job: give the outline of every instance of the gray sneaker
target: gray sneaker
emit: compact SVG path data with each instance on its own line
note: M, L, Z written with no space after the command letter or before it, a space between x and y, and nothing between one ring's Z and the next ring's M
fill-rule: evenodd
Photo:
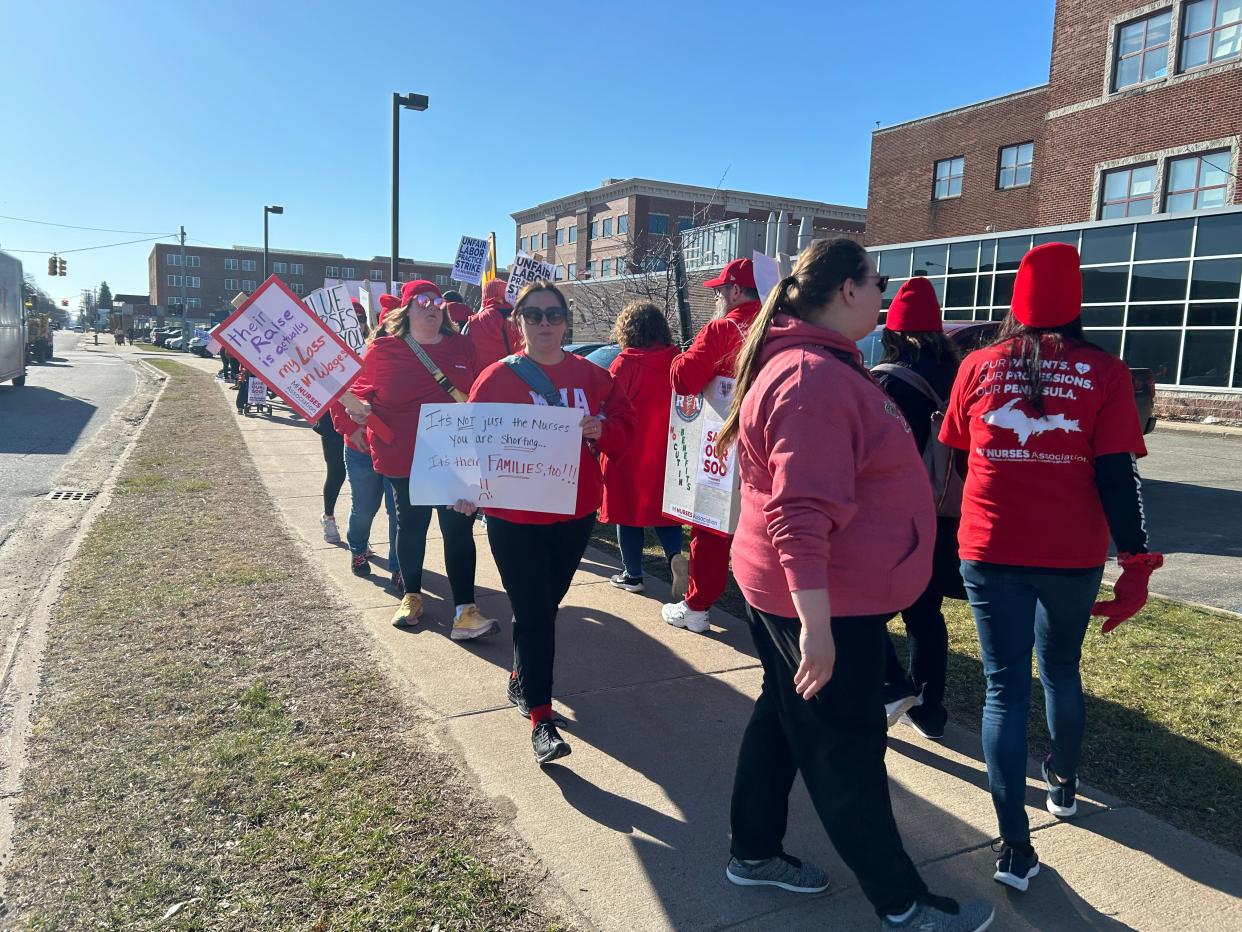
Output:
M791 892L802 893L819 893L827 889L829 882L827 875L818 867L783 853L782 854L756 863L731 858L726 871L727 880L737 885L749 886L772 885Z
M968 901L959 905L953 900L929 895L926 902L919 902L911 913L900 922L889 916L883 918L881 928L886 930L899 929L911 932L982 932L990 926L994 918L994 908L990 902L980 899Z

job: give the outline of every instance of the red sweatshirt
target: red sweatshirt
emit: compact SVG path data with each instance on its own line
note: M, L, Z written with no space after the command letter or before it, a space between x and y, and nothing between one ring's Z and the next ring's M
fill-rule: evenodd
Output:
M897 407L867 374L832 354L830 348L859 360L857 346L840 334L779 314L771 325L761 356L761 368L743 402L738 447L742 508L732 550L733 574L750 605L783 618L796 616L791 591L828 588L834 617L870 615L900 610L916 601L930 577L936 518L927 476L909 428Z
M452 398L434 379L406 342L400 337L384 336L375 339L364 353L362 369L350 389L359 398L370 403L374 412L394 433L393 442L387 443L368 427L367 436L376 472L391 478L409 477L421 407L425 403L452 402ZM459 391L468 392L476 374L474 350L469 341L459 335L443 335L438 343L422 345L426 352Z
M481 311L468 318L463 332L474 345L479 372L508 355L522 351L524 345L519 329L511 316L505 317L492 305L486 303Z
M734 377L736 358L748 331L761 306L760 301L751 301L734 307L724 317L710 321L695 337L690 347L672 362L671 377L674 390L681 395L697 395L717 376Z
M672 392L669 373L671 365L678 355L677 347L655 346L647 348L626 348L619 353L609 370L618 386L625 392L635 410L636 424L632 441L625 449L615 454L601 457L604 489L601 517L602 522L641 527L664 526L677 524L662 515L666 447L668 440L670 404Z
M594 442L583 441L581 450L577 499L572 516L492 508L484 509L486 514L508 521L525 524L550 524L584 517L599 509L602 497L602 476L596 453L615 454L626 448L633 436L635 414L629 400L607 371L568 351L557 365L540 367L559 390L565 406L581 409L583 416L593 415L603 418L602 435ZM470 402L501 402L546 405L546 401L502 361L486 368L479 376L470 393Z

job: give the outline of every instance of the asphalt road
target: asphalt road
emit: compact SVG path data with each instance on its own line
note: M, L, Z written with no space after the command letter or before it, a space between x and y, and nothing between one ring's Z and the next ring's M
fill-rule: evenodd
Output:
M66 462L80 445L105 424L136 387L133 368L118 355L90 349L83 334L61 331L55 333L55 358L50 364L30 366L26 386L18 388L6 383L0 387L0 544L35 501L52 490Z
M1158 430L1147 437L1149 455L1140 463L1151 548L1166 554L1166 565L1152 577L1151 590L1166 596L1242 613L1242 438Z

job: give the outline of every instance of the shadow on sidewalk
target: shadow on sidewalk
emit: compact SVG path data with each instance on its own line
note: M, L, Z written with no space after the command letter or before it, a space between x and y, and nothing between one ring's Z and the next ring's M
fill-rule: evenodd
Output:
M1185 553L1234 557L1242 557L1242 537L1237 532L1242 523L1242 491L1144 478L1143 483L1143 499L1148 525L1158 529L1159 547L1167 554Z

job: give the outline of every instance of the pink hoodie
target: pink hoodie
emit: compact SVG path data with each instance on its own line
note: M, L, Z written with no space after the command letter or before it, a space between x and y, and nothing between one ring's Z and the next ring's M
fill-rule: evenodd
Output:
M761 353L761 368L743 403L738 446L742 501L739 523L732 549L733 574L750 605L769 614L796 617L791 591L828 588L834 617L892 613L913 604L930 579L935 517L929 482L910 430L895 404L864 372L856 346L838 333L778 313L771 326ZM859 360L858 370L833 354L831 349Z

